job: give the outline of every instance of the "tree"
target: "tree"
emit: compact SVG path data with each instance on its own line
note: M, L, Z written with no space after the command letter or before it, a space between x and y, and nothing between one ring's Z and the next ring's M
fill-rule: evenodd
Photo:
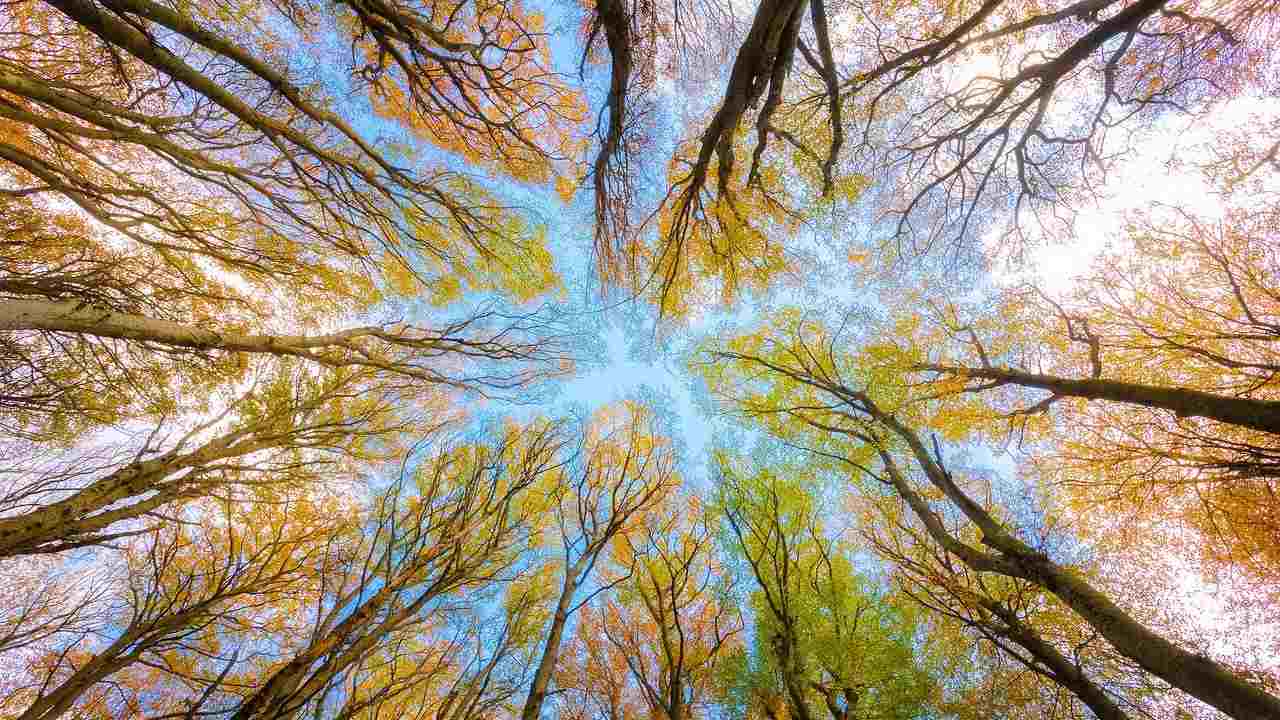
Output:
M327 106L334 94L321 77L306 77L281 52L297 38L333 37L352 44L348 75L380 113L403 118L426 139L474 161L486 161L523 179L545 179L564 146L565 125L579 118L578 100L548 69L537 18L515 4L428 6L402 2L238 5L223 14L178 9L151 2L22 2L11 11L20 27L40 33L15 33L5 92L10 137L2 153L20 193L56 193L142 248L161 248L176 261L194 254L250 276L265 273L312 282L327 268L326 252L361 263L378 260L374 248L408 271L433 276L412 262L416 254L459 277L475 277L473 261L490 262L502 251L527 247L509 215L468 178L449 171L415 172ZM177 182L173 193L162 185L167 176Z
M328 570L334 575L320 585L326 591L317 599L313 627L295 653L274 665L249 694L238 703L230 717L241 720L291 717L308 706L320 706L350 672L357 672L408 634L432 622L433 604L451 594L478 593L514 563L533 523L523 494L559 466L563 441L554 423L537 423L527 428L509 427L490 442L440 447L410 471L377 501L369 534L362 534L347 562ZM477 699L466 697L476 686L460 689L462 707L470 708ZM500 646L493 663L507 653Z
M556 672L555 683L573 701L562 704L561 716L569 720L628 720L645 717L650 709L629 668L626 652L610 641L603 628L605 623L613 621L620 610L616 603L606 601L599 605L588 604L579 610L574 633L567 646L563 662Z
M475 606L467 606L442 628L416 628L417 632L399 634L394 640L382 643L373 656L349 670L343 688L333 687L331 694L345 699L334 716L342 719L392 714L414 718L438 718L442 720L481 720L501 711L509 713L526 684L532 635L530 624L537 615L538 603L528 589L513 585L508 588L500 615L484 615Z
M588 173L591 180L594 208L593 249L601 283L638 292L644 284L646 271L641 262L646 252L642 234L648 219L641 219L636 196L644 189L643 176L649 166L643 154L656 145L656 113L661 109L653 98L660 78L682 76L711 71L709 58L721 54L717 36L733 27L733 9L716 0L670 2L604 0L583 4L587 10L583 32L585 38L580 75L587 60L599 60L601 41L609 61L609 86L594 134L598 147Z
M220 12L148 2L30 2L11 5L0 113L5 240L0 246L0 406L6 413L5 427L35 438L62 441L91 427L163 415L177 384L210 389L243 380L249 354L303 357L330 367L365 365L421 381L499 390L534 378L524 363L564 359L525 333L551 334L543 319L501 314L493 306L424 327L384 304L426 294L437 305L451 303L465 290L526 302L559 285L541 232L467 176L437 168L417 169L411 155L357 130L331 106L340 95L322 73L306 71L281 50L302 39L351 42L350 82L404 131L523 180L547 181L575 146L567 130L580 114L576 97L550 69L540 18L513 4L444 7L402 3L237 4ZM452 376L448 357L516 361L512 372Z
M315 509L283 497L280 504L246 514L228 504L207 508L218 520L161 528L135 541L127 554L122 581L125 587L113 601L123 606L109 610L105 621L77 631L69 628L59 633L62 647L36 657L29 684L16 692L28 702L16 716L28 720L52 720L78 707L122 703L136 708L155 679L145 677L147 667L178 674L195 658L208 657L225 662L221 643L246 644L269 635L274 605L290 594L302 591L323 544L317 542L329 528L315 525Z
M1131 218L1121 251L1104 254L1072 293L1058 296L1030 287L1009 292L1001 305L1004 322L988 321L981 310L966 319L951 311L936 319L948 340L915 364L923 379L946 392L972 392L1017 419L1029 413L1052 414L1051 444L1034 463L1047 478L1071 487L1080 504L1142 515L1144 506L1180 517L1204 537L1205 557L1211 564L1242 567L1261 582L1275 584L1274 541L1280 538L1280 520L1275 513L1277 438L1280 434L1280 401L1275 380L1280 361L1275 352L1277 296L1268 279L1276 265L1271 228L1276 218L1273 198L1267 194L1231 194L1222 197L1227 212L1219 219L1204 218L1185 209L1155 207Z
M94 582L81 583L81 575L45 558L36 557L24 562L7 562L4 569L14 580L9 589L0 595L0 613L5 629L0 635L0 657L13 658L21 656L25 650L42 648L54 638L88 634L95 621L93 616L107 598L109 583L101 581L103 576L88 575ZM0 698L5 694L5 689L0 689ZM10 677L20 674L12 671ZM6 707L0 700L0 708Z
M25 720L501 720L873 720L1183 716L1280 717L1280 678L1259 651L1266 626L1243 613L1280 599L1277 376L1276 123L1276 7L1260 0L763 0L746 8L725 0L215 0L4 0L0 21L0 572L13 587L0 588L0 715ZM1222 209L1143 207L1073 293L1003 286L992 268L1062 236L1109 194L1117 162L1185 122L1236 114L1253 113L1203 147L1159 142L1171 166L1200 168ZM585 333L618 312L627 303L623 341L646 362L683 352L711 322L748 329L705 347L692 396L602 404L597 396L638 358L569 384ZM598 288L607 308L575 309L568 288ZM681 435L714 451L686 463ZM553 403L586 401L572 420ZM866 304L841 315L834 297ZM630 337L643 317L659 327Z
M820 507L820 489L807 482L800 468L767 467L743 475L739 464L722 457L720 464L719 505L728 523L730 546L755 587L751 597L755 638L747 677L738 680L756 695L773 685L788 713L782 716L762 697L765 716L801 720L867 718L914 718L928 715L938 693L937 669L928 665L929 652L917 649L923 627L919 616L902 607L896 598L875 593L855 570L849 556L851 548L836 529L826 527Z
M983 696L973 711L979 716L989 715L994 707L1006 706L1012 714L1035 709L1045 717L1077 717L1083 704L1096 718L1129 718L1124 708L1132 705L1136 715L1146 712L1139 701L1154 689L1142 670L1112 653L1096 632L1060 610L1035 583L986 576L950 559L945 551L902 515L897 503L882 502L874 503L878 522L869 523L863 533L871 549L894 566L897 582L906 596L972 638L986 684L1002 687L1005 703ZM1074 704L1067 695L1075 695Z
M318 379L286 366L233 399L221 413L192 427L158 425L134 451L110 448L99 457L72 456L67 463L56 458L47 466L28 467L4 498L7 515L0 520L0 556L58 552L148 532L150 527L132 522L157 516L197 497L251 498L258 487L316 484L326 471L349 470L361 462L376 462L385 451L375 440L393 443L406 429L407 416L396 410L397 388L365 384L369 371L342 372Z
M597 601L580 610L572 648L557 676L557 686L574 694L573 705L582 709L574 718L647 716L664 720L690 720L702 716L717 698L717 683L727 656L740 647L743 624L714 543L717 524L695 496L672 495L658 508L648 513L642 527L615 544L615 562L631 570L631 578L617 587L616 597Z
M636 263L638 252L631 246L634 241L633 197L637 186L633 165L639 163L639 154L650 141L647 115L653 111L652 103L644 95L653 91L657 77L658 31L658 4L654 2L628 3L618 0L601 0L588 10L589 23L583 50L583 64L593 53L602 36L610 59L610 84L605 101L607 116L597 122L596 135L599 145L591 170L594 211L594 250L598 274L607 282L618 284L629 282L639 274Z
M1090 0L1054 6L995 0L979 3L917 5L905 13L894 3L861 2L829 9L824 2L763 2L756 7L749 30L741 38L721 99L671 167L654 245L633 248L646 260L658 288L653 297L664 315L686 315L685 301L718 282L727 300L741 288L768 288L784 266L795 264L778 235L790 235L814 198L849 201L858 197L873 177L895 242L885 260L943 248L954 258L972 257L971 238L986 229L986 215L1001 213L1020 237L1031 227L1048 229L1090 198L1107 166L1130 146L1129 132L1169 109L1196 113L1245 87L1254 71L1248 59L1264 45L1274 18L1262 3L1168 7L1164 0L1135 3ZM833 44L832 24L848 36Z
M184 380L211 390L243 380L255 364L250 358L297 359L325 370L355 370L373 382L383 378L392 384L420 386L424 398L446 389L482 395L508 393L563 373L572 365L552 322L542 315L509 316L490 308L437 328L417 327L400 322L352 327L334 332L298 335L245 333L236 328L189 324L119 312L73 300L0 300L0 310L7 314L0 330L19 331L4 345L5 375L0 407L13 411L18 421L12 432L39 440L57 440L75 431L132 419L150 419L176 405L174 381Z
M437 707L441 717L468 720L524 689L507 674L528 663L537 608L528 592L512 594L495 635L470 623L452 633L444 620L459 609L440 608L441 601L452 596L465 606L493 590L503 573L516 561L532 527L529 502L522 496L541 476L557 468L565 442L554 422L504 427L483 441L450 443L432 435L404 459L403 474L365 508L326 499L311 487L296 495L275 486L272 500L238 504L206 501L184 509L185 523L169 523L129 541L139 548L123 573L132 586L123 609L94 609L107 623L83 615L56 617L60 627L28 625L26 636L41 631L50 647L32 670L37 676L15 694L26 718L53 718L87 702L113 702L108 695L157 714L206 711L242 717L291 717L299 708L338 703L338 717L354 717L372 707L414 700ZM105 636L104 649L82 639ZM221 522L204 516L222 506Z
M669 438L661 434L652 409L636 401L624 401L598 410L588 423L575 462L560 470L546 489L552 526L546 530L558 538L559 556L552 564L560 576L560 587L542 645L542 651L520 715L522 720L538 720L557 668L568 620L593 597L625 580L613 577L581 598L601 557L617 539L635 530L649 508L660 502L678 482L675 450Z
M985 230L984 213L1006 212L1014 231L1051 226L1090 194L1112 159L1128 149L1127 132L1168 109L1192 113L1237 90L1249 70L1240 64L1255 33L1270 22L1261 6L1212 7L1198 4L1169 9L1168 3L1154 0L1145 3L1077 2L1051 8L998 1L923 13L924 37L903 50L897 43L920 35L905 27L879 33L866 50L872 61L842 83L843 90L867 103L867 118L861 124L857 146L881 172L892 174L899 200L890 209L900 247L924 252L944 242L958 255L971 234Z
M1236 718L1266 717L1280 711L1280 700L1219 662L1179 647L1135 618L1081 572L1050 557L1045 548L1029 544L999 511L975 500L948 469L935 435L932 450L917 427L933 425L957 440L973 435L973 429L997 416L967 400L939 403L934 392L920 394L902 377L907 370L891 343L871 344L856 358L836 350L840 335L806 323L795 313L784 314L773 328L780 336L749 335L735 340L712 355L747 382L736 392L721 384L731 371L715 370L708 373L717 386L736 395L738 406L746 415L761 418L765 428L882 482L900 497L930 537L952 557L975 571L1030 582L1053 596L1112 645L1117 652L1173 686ZM972 528L981 545L972 544L950 527L930 500L941 502ZM903 453L926 486L919 490L895 457Z

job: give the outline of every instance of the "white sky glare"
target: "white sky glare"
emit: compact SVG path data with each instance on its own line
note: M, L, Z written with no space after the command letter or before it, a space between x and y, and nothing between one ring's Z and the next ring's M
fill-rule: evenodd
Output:
M1109 246L1119 251L1125 241L1123 231L1127 214L1160 204L1183 209L1202 218L1220 217L1223 210L1220 200L1203 175L1190 166L1205 157L1205 150L1219 142L1225 131L1280 117L1280 98L1245 96L1226 102L1205 115L1193 117L1171 114L1163 116L1144 140L1108 173L1108 182L1100 189L1098 202L1090 209L1081 210L1075 218L1072 236L1065 240L1045 240L1030 252L1026 263L1017 267L1003 267L997 262L991 278L999 285L1010 285L1031 281L1057 296L1070 291L1076 279L1087 270L1099 253ZM998 256L998 232L985 237L988 255Z

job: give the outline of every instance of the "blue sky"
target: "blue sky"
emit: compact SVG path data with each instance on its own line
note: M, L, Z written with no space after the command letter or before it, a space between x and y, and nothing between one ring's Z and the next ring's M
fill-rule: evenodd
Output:
M853 208L819 222L787 242L790 249L813 253L821 259L796 285L780 288L761 298L747 297L733 309L708 308L686 326L660 329L651 307L602 297L593 277L591 196L587 187L566 205L549 186L522 184L491 175L485 184L506 201L524 208L533 222L544 225L566 290L556 301L561 322L581 337L577 344L578 372L529 404L508 406L500 402L477 403L481 420L504 414L523 418L535 413L586 415L603 404L641 395L655 399L684 452L685 474L697 490L709 489L705 461L718 440L738 446L755 436L718 415L686 367L691 349L705 336L749 328L771 308L792 304L815 308L821 316L844 306L879 307L875 294L859 286L845 256L847 246L865 244L877 225L866 209ZM410 135L404 128L374 115L365 96L352 90L341 63L296 66L297 72L320 74L337 96L349 99L339 109L362 134L411 148L418 166L470 170L459 159ZM652 194L665 187L666 162L680 138L697 130L691 126L720 95L723 83L716 78L698 78L699 96L686 96L680 86L661 87L659 135L641 170L652 177L639 185ZM576 2L537 0L529 4L545 13L554 69L577 80L581 50L578 31L583 11ZM1022 507L1019 518L1037 526L1036 513L1014 498L1027 499L1011 459L977 447L968 454L969 461L997 473L1009 499ZM582 79L590 108L600 109L609 74L608 65L585 65ZM443 315L459 315L490 298L469 297L443 310L416 302L414 319L427 324ZM941 279L927 261L904 271L896 280L906 284ZM296 53L297 63L310 63L324 54ZM656 197L636 199L643 208L656 204ZM336 45L325 52L344 53L350 49Z

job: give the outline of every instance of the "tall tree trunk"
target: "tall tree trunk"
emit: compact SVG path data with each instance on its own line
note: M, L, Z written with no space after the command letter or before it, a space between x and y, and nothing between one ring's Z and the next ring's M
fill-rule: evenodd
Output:
M1049 590L1095 629L1122 654L1138 663L1141 667L1176 687L1238 720L1280 720L1280 699L1241 679L1210 658L1184 650L1140 623L1082 578L1044 558L1020 558L1013 561L1025 570L1021 575Z
M959 544L965 551L952 553L976 570L999 573L1028 580L1053 593L1120 652L1154 675L1237 720L1280 720L1280 699L1238 677L1218 663L1206 657L1186 651L1143 625L1075 572L1062 567L1006 531L988 512L966 495L931 455L915 431L870 405L871 415L904 439L929 480L982 530L982 542L999 553L994 556L964 545L947 533L945 540L938 535L946 532L939 523L920 514L930 512L916 497L914 501L906 495L913 495L898 472L889 472L892 482L927 526L931 535L950 550Z
M521 712L521 720L538 720L552 676L555 670L573 596L577 589L580 560L572 567L566 568L566 575L545 644L544 649L532 682L528 696Z
M1099 720L1129 720L1112 699L1073 662L1024 623L1009 609L996 602L982 602L983 607L999 618L1005 627L997 632L1025 649L1050 670L1052 679L1083 701Z
M182 471L198 468L223 459L243 456L278 443L260 439L243 429L218 437L190 453L169 452L159 457L132 463L95 481L65 498L21 515L0 519L0 557L41 552L42 546L63 541L72 544L120 520L140 516L198 486L200 481L165 480ZM107 510L112 505L127 498L136 497L157 490L155 496L126 507Z

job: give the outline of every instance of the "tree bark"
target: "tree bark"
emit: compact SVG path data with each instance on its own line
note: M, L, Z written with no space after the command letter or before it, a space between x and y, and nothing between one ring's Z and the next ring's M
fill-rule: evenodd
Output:
M1027 650L1050 671L1053 680L1071 692L1084 702L1099 720L1129 720L1128 716L1117 706L1115 702L1074 663L1055 647L1044 640L1033 630L1016 617L1009 609L994 602L982 602L984 607L999 618L1005 627L992 631L1002 635Z
M993 517L959 489L946 471L931 457L916 433L871 405L871 415L906 440L913 454L932 484L940 490L982 530L982 542L998 552L994 557L965 545L969 552L953 553L975 570L999 573L1028 580L1051 592L1091 626L1119 652L1149 672L1237 720L1280 720L1280 699L1241 679L1213 660L1184 650L1143 625L1077 574L1056 564L1046 556L1005 531ZM922 517L931 534L946 546L963 545L929 518ZM889 472L896 488L902 479L896 472ZM910 503L917 514L922 511L917 503ZM946 535L946 541L937 536L940 532Z
M1076 379L1031 373L1003 367L977 368L929 364L916 366L916 369L1047 390L1057 395L1106 400L1171 411L1181 417L1203 417L1226 423L1280 435L1280 401L1274 401L1225 396L1185 388L1157 386L1103 379Z
M555 670L572 599L577 587L576 575L581 571L575 567L566 569L566 575L546 642L525 703L521 712L521 720L538 720L551 678Z
M1207 657L1186 651L1145 627L1085 580L1045 559L1017 559L1017 563L1026 569L1022 576L1049 590L1095 629L1122 654L1136 662L1147 671L1237 720L1277 720L1280 716L1280 699L1237 677L1223 666Z
M220 437L189 453L171 452L157 458L132 463L93 482L86 487L61 500L18 516L0 519L0 557L40 552L41 546L62 540L72 543L86 534L99 532L115 521L139 516L180 495L183 487L164 482L166 478L186 469L197 468L222 459L241 456L269 447L276 443L251 437L250 433L240 430ZM157 498L114 511L99 512L124 499L141 495L158 489ZM199 483L181 483L188 489Z
M342 345L356 338L375 334L379 328L358 328L337 333L310 336L251 334L206 329L182 323L119 312L73 300L62 301L11 299L0 301L0 331L39 330L145 342L201 350L217 349L232 352L260 353L298 356L313 359L312 352L319 349Z

